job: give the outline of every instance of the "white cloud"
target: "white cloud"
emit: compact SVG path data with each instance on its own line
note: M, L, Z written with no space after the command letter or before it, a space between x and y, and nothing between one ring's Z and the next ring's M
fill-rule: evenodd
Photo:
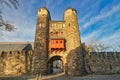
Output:
M1 42L6 41L13 41L11 42L18 41L33 41L34 39L35 30L36 24L36 15L38 15L34 13L37 13L33 11L33 8L32 3L28 2L30 3L26 3L26 5L21 4L18 10L12 9L3 9L3 14L4 12L3 17L3 19L8 21L16 27L14 28L18 28L14 31L16 32L10 32L2 31L3 34L1 38L0 36L0 40Z
M102 37L101 38L99 38L99 40L97 42L104 42L105 44L107 44L107 42L111 40L111 41L114 42L114 41L112 41L112 40L115 40L116 39L117 41L118 38L120 33L120 29L117 30L117 29L115 33L112 33L112 31L109 30L112 30L113 28L116 27L116 24L119 24L120 20L116 20L116 21L111 22L108 24L105 23L105 24L102 24L102 26L99 29L95 30L87 35L85 36L82 36L82 42L85 42L86 44L89 44L89 43L91 40L96 40L96 37L98 37L100 34L103 34L105 31L107 34L102 35ZM112 35L110 35L112 33ZM109 40L107 41L107 40Z
M96 16L91 18L90 21L85 23L85 24L81 27L86 28L93 24L102 19L110 16L114 14L115 12L120 11L120 4L117 5L113 7L112 8L110 11L106 12L100 12L100 14Z

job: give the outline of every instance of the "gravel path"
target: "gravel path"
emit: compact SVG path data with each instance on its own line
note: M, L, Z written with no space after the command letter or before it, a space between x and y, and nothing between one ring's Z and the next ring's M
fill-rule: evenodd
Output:
M35 78L35 76L26 76L12 77L0 77L0 80L120 80L120 75L114 75L116 74L112 75L90 75L79 77L75 77L63 75L65 74L63 73L59 74L51 75L39 77L39 79Z

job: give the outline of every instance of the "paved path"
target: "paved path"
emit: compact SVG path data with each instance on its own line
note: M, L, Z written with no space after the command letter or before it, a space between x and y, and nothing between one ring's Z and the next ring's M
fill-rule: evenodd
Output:
M81 77L77 77L67 76L63 74L65 73L60 73L62 74L57 74L45 76L39 77L39 79L38 79L34 76L27 76L13 77L6 77L0 78L0 80L120 80L120 75L114 75L116 74L112 75L89 75Z

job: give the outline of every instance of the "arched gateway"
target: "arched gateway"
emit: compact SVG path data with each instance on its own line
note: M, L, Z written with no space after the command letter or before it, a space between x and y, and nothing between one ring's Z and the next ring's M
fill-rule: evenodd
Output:
M37 21L36 32L34 45L34 49L33 66L33 72L38 73L45 74L52 73L53 71L54 63L58 63L57 62L53 62L56 60L61 63L62 66L61 67L66 74L71 75L82 75L84 70L83 57L80 49L81 45L79 29L78 26L77 13L75 9L71 8L66 9L64 13L64 20L62 21L52 21L50 15L50 14L47 8L45 7L38 9L38 17ZM57 69L57 66L56 67Z
M57 73L64 72L64 62L63 57L59 56L54 56L48 60L48 68L49 72L48 73L52 74Z

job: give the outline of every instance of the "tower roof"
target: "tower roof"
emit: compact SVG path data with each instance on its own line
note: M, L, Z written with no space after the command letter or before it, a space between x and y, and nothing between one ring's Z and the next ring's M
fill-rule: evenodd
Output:
M76 9L69 7L66 9L66 11L70 9L76 12L77 13Z
M48 10L45 6L40 8L39 7L38 12L42 10L42 12L47 12L49 16L50 20L51 19L49 10Z

